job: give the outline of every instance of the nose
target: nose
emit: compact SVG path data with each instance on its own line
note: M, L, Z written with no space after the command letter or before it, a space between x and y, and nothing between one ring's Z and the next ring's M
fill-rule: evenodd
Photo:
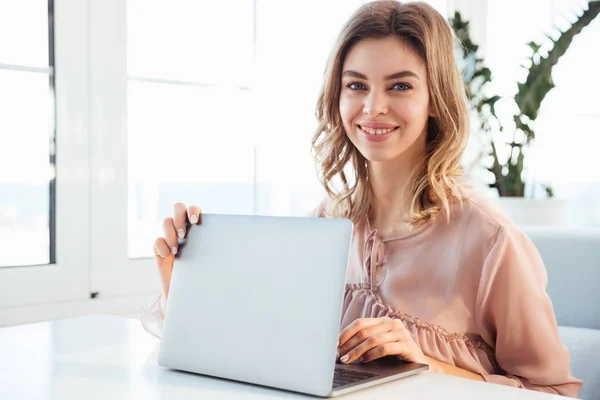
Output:
M365 98L363 109L363 113L370 116L376 116L380 114L386 114L388 111L388 101L387 97L385 93L380 93L376 90L372 90Z

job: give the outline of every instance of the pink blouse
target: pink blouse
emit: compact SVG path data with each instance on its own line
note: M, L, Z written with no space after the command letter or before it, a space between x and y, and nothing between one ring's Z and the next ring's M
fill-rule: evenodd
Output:
M583 383L571 375L569 353L561 343L551 301L546 293L547 275L541 258L532 242L514 223L483 199L472 199L452 206L450 223L442 216L424 228L402 237L385 239L365 221L355 226L351 244L343 315L340 330L359 318L387 316L401 320L425 355L440 361L481 375L488 382L576 397ZM162 317L157 300L142 317L142 323L148 332L160 337ZM327 199L315 211L315 216L326 217Z

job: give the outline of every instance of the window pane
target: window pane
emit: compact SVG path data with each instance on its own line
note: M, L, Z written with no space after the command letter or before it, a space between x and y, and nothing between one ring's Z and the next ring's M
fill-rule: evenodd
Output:
M47 75L27 72L0 70L0 109L2 113L0 120L0 205L0 242L3 248L11 250L0 252L0 266L46 264L50 262L49 193L49 182L54 176L54 169L49 162L49 149L53 139L53 122L54 116L53 95L49 89L49 79Z
M231 85L250 85L254 37L254 27L253 0L239 0L225 1L201 0L128 0L128 72L130 76L147 77L208 83L223 83Z
M179 201L200 206L204 212L213 213L252 214L254 206L254 151L252 130L254 113L251 92L232 89L205 88L194 86L161 84L131 81L128 87L128 153L129 189L129 257L152 256L151 245L155 237L162 233L162 218L173 215L172 205Z
M38 67L49 67L48 37L49 33L48 0L0 0L0 64L11 64Z

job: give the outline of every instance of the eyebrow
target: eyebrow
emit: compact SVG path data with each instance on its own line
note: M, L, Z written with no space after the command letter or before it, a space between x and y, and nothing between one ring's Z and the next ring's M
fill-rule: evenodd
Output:
M419 76L413 72L407 70L405 71L397 72L387 76L383 79L387 80L391 80L406 77L413 77L420 80ZM353 77L365 80L368 80L367 76L361 73L351 70L347 70L343 72L342 76L346 76Z

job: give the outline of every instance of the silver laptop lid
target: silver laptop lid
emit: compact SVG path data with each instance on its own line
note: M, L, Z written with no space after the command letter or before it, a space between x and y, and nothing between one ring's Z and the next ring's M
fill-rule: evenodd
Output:
M158 361L161 366L323 396L331 392L352 225L348 219L340 219L215 215L204 214L201 225L189 229L186 244L174 266Z

